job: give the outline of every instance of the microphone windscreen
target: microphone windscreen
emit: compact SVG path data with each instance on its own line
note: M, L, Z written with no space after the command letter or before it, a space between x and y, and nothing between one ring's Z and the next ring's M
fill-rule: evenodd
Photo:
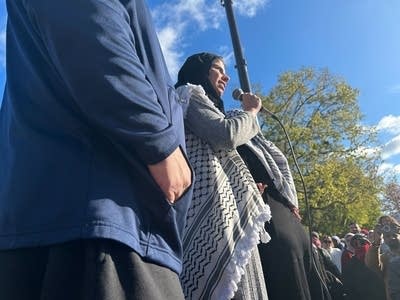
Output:
M241 98L243 94L244 94L242 89L236 88L238 89L235 89L233 90L232 95L233 99L241 101L242 100Z

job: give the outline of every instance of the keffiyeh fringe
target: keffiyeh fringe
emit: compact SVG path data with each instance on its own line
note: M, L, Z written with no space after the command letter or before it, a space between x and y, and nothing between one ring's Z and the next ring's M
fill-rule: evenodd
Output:
M209 146L199 138L188 132L186 139L189 159L195 171L196 176L192 203L188 213L187 223L183 238L184 255L183 260L183 271L181 275L181 281L186 299L214 299L218 300L231 299L234 295L249 260L252 252L260 241L260 235L265 243L270 239L264 228L264 223L269 220L271 216L269 206L265 204L251 175L243 161L236 150L213 152ZM261 272L259 280L264 280Z

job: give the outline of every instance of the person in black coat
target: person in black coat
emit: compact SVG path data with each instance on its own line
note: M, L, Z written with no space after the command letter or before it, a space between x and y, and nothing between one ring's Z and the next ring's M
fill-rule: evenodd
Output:
M259 244L259 251L261 259L269 300L308 300L313 299L317 300L328 299L325 280L319 275L320 272L315 263L319 259L317 254L312 251L310 240L301 222L297 207L293 199L289 199L283 191L277 187L275 178L272 178L271 173L267 171L258 157L245 145L238 147L238 151L246 163L252 175L257 183L263 183L266 188L263 193L263 200L270 205L272 220L266 223L265 228L271 237L271 241L267 244Z

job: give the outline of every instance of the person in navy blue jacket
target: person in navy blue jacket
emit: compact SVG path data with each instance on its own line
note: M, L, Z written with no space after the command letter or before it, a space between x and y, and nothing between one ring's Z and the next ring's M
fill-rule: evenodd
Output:
M168 73L145 0L7 0L8 21L7 26L7 76L0 116L0 299L182 299L183 295L177 274L181 271L181 236L191 195L192 173L185 154L184 134L181 108Z

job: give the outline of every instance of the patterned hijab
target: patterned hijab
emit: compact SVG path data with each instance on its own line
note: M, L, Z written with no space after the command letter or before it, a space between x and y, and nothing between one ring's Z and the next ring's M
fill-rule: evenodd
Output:
M178 81L175 85L175 88L189 83L197 85L201 85L204 89L207 95L221 112L225 113L222 99L218 95L212 86L208 78L210 69L213 61L216 59L223 61L223 57L212 53L202 52L203 53L198 53L188 57L178 73Z

